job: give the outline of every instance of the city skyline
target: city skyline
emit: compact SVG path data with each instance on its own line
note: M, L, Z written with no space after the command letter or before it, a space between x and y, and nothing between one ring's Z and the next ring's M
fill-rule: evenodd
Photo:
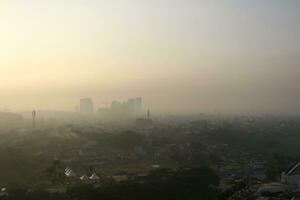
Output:
M300 155L299 151L300 131L300 0L0 0L0 200L141 200L165 199L180 200L272 200L300 200Z
M73 110L78 98L93 96L97 104L115 99L125 99L129 96L143 96L146 107L150 107L157 112L169 112L184 113L199 112L292 113L300 113L299 77L300 29L298 25L300 18L300 2L295 0L284 1L278 0L255 1L245 0L211 1L207 0L199 1L167 0L163 1L133 0L117 0L113 1L101 0L59 0L28 0L24 1L6 0L0 2L0 28L0 66L1 94L0 109L9 108L15 110L29 110L33 108L52 110Z

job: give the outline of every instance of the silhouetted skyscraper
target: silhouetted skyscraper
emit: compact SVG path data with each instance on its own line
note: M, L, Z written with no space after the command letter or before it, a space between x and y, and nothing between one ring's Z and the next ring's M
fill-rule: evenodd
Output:
M92 114L94 111L94 106L93 102L91 98L82 98L84 99L80 99L80 113L85 114Z
M137 116L141 115L142 111L142 98L138 97L140 98L134 98L128 99L127 105L129 109L129 110L133 115Z
M142 116L142 98L138 97L139 98L130 98L126 101L120 102L122 101L115 101L111 102L110 107L102 108L101 107L98 111L102 116L106 116L112 119L134 119L138 118Z
M136 98L135 101L135 112L138 116L139 115L142 113L142 98L140 97L138 98Z

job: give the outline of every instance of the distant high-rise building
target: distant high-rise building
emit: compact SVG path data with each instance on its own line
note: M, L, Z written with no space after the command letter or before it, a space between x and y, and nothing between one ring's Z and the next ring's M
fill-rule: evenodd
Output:
M80 113L85 114L92 114L94 111L94 106L93 102L91 98L82 98L84 99L80 99Z
M111 102L110 107L108 107L100 108L98 111L101 116L105 117L105 116L112 119L134 119L138 118L142 116L142 98L138 97L139 98L130 98L126 101L120 102L122 101L115 101Z
M139 97L135 99L135 112L138 116L139 115L142 113L142 99L143 98Z
M130 112L131 113L134 115L139 116L137 115L141 115L142 111L142 98L138 97L139 98L134 98L128 99L127 105Z

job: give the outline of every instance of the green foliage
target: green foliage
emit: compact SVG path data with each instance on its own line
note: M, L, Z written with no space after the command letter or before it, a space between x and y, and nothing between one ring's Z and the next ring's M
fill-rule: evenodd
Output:
M135 146L143 144L144 138L141 134L131 131L126 131L122 133L114 136L113 143L115 147L122 149L131 149Z
M58 200L62 199L67 200L95 200L99 199L108 200L141 200L139 199L147 200L151 200L155 199L160 200L170 199L177 200L192 200L196 199L215 200L218 194L215 188L218 184L218 178L210 168L206 167L202 167L200 168L184 169L176 171L168 169L161 169L152 171L148 177L141 183L134 180L129 181L118 184L112 184L97 188L96 188L91 185L82 185L71 188L64 194L57 194L51 195L43 191L26 192L26 190L18 189L12 190L8 198L3 198L1 199L14 200L20 200L18 199L26 200L28 199L33 200L37 199L50 200Z

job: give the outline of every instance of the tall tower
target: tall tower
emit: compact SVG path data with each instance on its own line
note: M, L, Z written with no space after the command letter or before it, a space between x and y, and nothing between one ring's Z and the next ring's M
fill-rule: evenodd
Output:
M92 114L94 111L94 106L93 102L91 98L82 98L84 99L80 99L80 113L85 114Z
M36 126L36 110L33 110L32 113L32 126L34 130Z
M135 111L137 115L141 115L142 113L142 99L143 98L139 97L135 99Z

